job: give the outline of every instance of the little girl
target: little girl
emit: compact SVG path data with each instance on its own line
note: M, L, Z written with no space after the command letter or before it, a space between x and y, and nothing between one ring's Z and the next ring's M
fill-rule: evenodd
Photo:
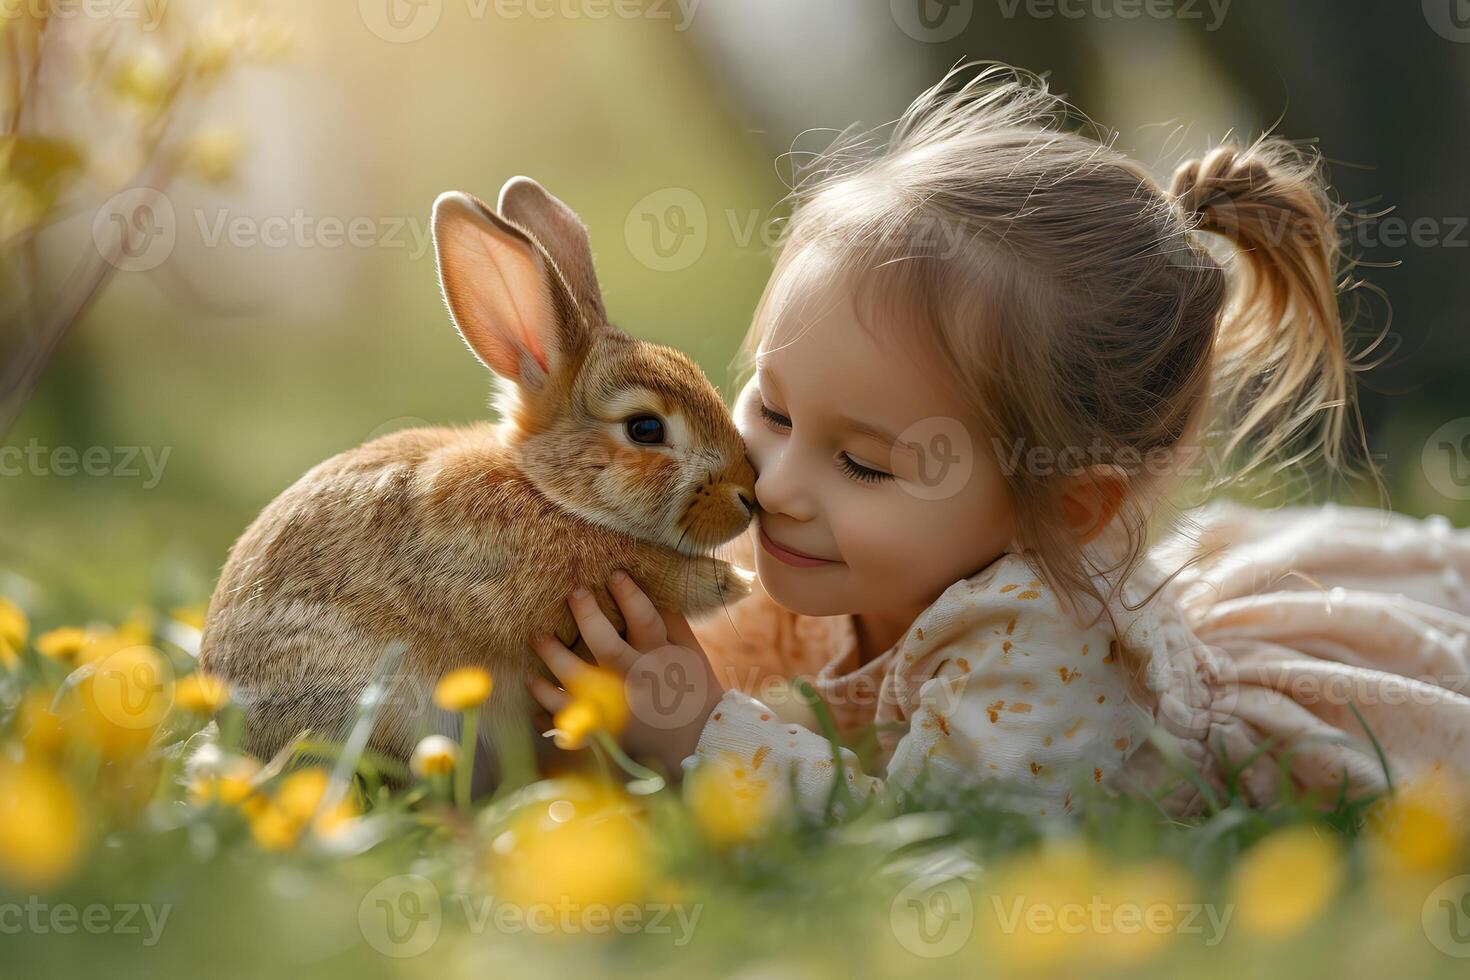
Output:
M746 342L756 368L735 410L756 474L757 519L735 558L757 573L753 595L694 627L654 608L626 575L609 584L629 623L623 640L585 593L569 600L598 663L627 673L639 657L695 656L713 692L685 725L631 725L623 737L631 751L677 762L731 757L771 787L794 786L800 804L820 811L836 776L832 746L780 680L804 676L822 697L845 739L877 724L877 753L869 772L844 748L842 776L857 797L926 776L929 787L987 782L1009 806L1043 814L1072 810L1081 783L1152 793L1174 813L1191 814L1233 777L1253 803L1272 801L1284 766L1297 790L1358 794L1437 767L1470 780L1470 531L1384 512L1333 505L1264 511L1220 502L1189 512L1174 535L1149 548L1147 533L1177 477L1208 464L1216 490L1270 462L1292 464L1317 456L1342 471L1355 370L1338 310L1336 215L1314 158L1273 137L1243 150L1227 145L1179 168L1166 192L1137 164L1105 144L1063 128L1065 104L1040 79L993 66L963 82L951 75L908 107L882 154L866 159L838 146L800 187L782 251ZM562 682L586 666L554 639L533 644ZM568 695L541 678L532 693L554 712ZM1180 756L1203 780L1174 780L1168 756ZM1223 265L1207 247L1206 233L1234 247Z

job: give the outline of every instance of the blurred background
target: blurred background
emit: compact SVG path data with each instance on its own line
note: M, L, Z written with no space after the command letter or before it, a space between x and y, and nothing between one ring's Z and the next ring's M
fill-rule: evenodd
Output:
M1466 339L1470 132L1470 26L1459 0L1358 4L1318 0L334 0L275 4L172 0L0 1L0 107L7 130L0 153L0 378L3 382L0 589L66 615L122 613L135 604L198 602L207 596L232 541L264 504L311 466L374 435L408 425L487 418L488 377L456 338L438 296L427 218L436 194L458 188L491 200L510 175L531 174L579 211L589 226L611 318L633 334L686 349L730 396L731 360L770 268L792 152L819 149L836 129L884 124L959 59L997 59L1040 73L1163 178L1232 131L1249 140L1265 128L1319 145L1341 200L1373 216L1352 229L1353 248L1392 305L1391 335L1361 393L1369 435L1398 510L1470 523L1470 349ZM1367 295L1359 331L1369 338L1384 326L1388 306Z

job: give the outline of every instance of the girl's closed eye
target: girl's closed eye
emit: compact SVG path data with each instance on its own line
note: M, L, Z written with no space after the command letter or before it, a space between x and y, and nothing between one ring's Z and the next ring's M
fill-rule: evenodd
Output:
M848 476L858 481L870 483L894 479L894 475L859 463L848 454L844 452L839 455L838 465Z
M789 418L772 410L762 401L759 407L760 415L769 425L779 430L789 430L791 427L791 422Z
M893 474L858 461L846 452L838 453L836 462L838 467L850 478L860 482L871 483L894 479ZM762 401L759 405L759 412L762 418L769 426L778 431L789 431L793 425L787 416L773 410Z

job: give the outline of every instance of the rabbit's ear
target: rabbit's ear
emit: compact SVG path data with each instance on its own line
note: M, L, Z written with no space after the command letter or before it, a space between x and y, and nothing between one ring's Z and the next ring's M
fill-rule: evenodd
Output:
M471 195L452 191L441 195L434 204L432 228L443 295L457 329L475 354L495 373L522 385L538 386L576 356L573 348L584 334L580 318L567 309L570 298L542 247Z
M600 321L607 320L592 257L590 241L586 227L573 210L530 177L519 176L507 181L500 193L497 209L504 217L531 231L550 256L562 275L569 290L586 311Z

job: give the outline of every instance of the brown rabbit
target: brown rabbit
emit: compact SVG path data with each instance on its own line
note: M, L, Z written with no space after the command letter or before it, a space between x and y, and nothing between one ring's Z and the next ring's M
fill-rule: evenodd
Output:
M516 177L503 186L496 211L470 195L446 192L434 204L433 233L443 295L462 339L497 378L499 423L399 431L320 463L269 505L233 546L209 606L199 658L201 668L230 682L246 718L244 748L266 758L304 729L317 738L339 739L384 649L396 639L408 647L368 746L404 762L423 732L457 733L457 720L431 705L433 685L447 669L476 663L489 669L497 682L478 737L493 747L498 729L527 723L529 672L543 669L527 643L533 631L550 630L570 644L578 632L564 599L575 586L590 587L619 629L623 622L603 583L613 570L624 567L657 605L693 614L738 599L749 591L747 574L709 554L748 526L754 508L753 472L726 406L696 365L677 350L634 339L607 322L584 225L570 209L533 180ZM495 778L494 754L482 752L475 784Z

